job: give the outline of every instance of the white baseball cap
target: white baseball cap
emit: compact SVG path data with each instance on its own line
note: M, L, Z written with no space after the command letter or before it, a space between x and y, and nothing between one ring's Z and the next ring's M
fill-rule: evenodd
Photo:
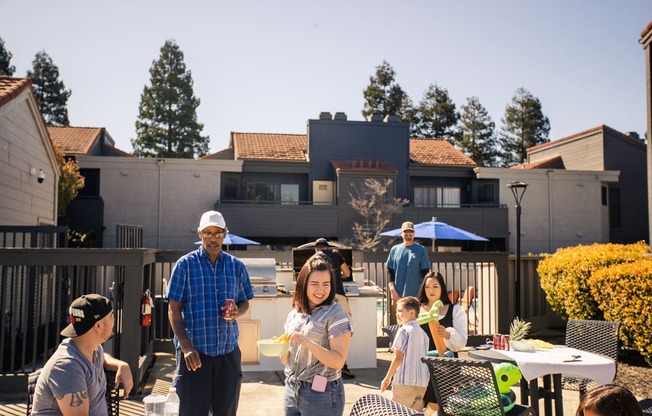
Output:
M221 228L226 231L227 229L226 224L224 218L220 212L215 211L211 210L204 213L200 220L199 226L197 230L201 233L205 228L212 226L216 226Z

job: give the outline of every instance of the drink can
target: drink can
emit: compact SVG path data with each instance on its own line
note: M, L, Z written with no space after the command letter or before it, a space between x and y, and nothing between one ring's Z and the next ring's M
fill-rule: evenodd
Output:
M507 350L511 349L510 348L510 339L509 335L502 335L502 349Z
M235 308L235 303L234 299L226 299L221 309L223 313L222 315L224 316L228 316L229 312L234 308Z
M502 338L501 340L501 335L493 335L493 348L497 350L500 350L501 348Z

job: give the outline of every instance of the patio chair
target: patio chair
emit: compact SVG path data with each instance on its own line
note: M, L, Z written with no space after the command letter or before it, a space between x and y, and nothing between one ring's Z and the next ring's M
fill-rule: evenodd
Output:
M108 414L112 416L119 416L119 390L115 386L115 372L105 370L105 374L107 382L106 398L107 404ZM28 375L28 390L26 412L26 416L31 416L31 411L35 386L42 369L41 367Z
M350 416L406 416L419 415L423 416L423 413L417 412L419 411L407 407L378 394L368 394L359 398L354 404L351 410Z
M649 398L641 400L640 399L639 403L642 409L643 413L644 416L652 416L652 398Z
M389 336L389 343L388 350L391 351L391 348L395 337L400 325L396 324L392 324L394 325L389 325L381 328L382 332Z
M603 355L614 360L617 368L619 347L618 337L619 333L620 322L593 320L571 320L567 321L565 346L575 348L589 352ZM580 397L597 386L592 380L583 378L564 376L562 380L563 389L580 391Z
M505 407L508 403L499 391L493 366L490 361L480 360L454 359L435 357L423 357L421 361L428 365L431 380L439 408L438 416L453 416L472 415L477 416L532 415L533 411L530 407L514 404L509 411L505 412Z

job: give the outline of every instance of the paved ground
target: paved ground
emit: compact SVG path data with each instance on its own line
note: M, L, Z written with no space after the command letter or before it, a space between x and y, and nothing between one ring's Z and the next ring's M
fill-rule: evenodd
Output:
M279 372L245 372L241 393L238 415L251 416L282 415L283 374ZM377 368L363 369L352 369L356 376L354 380L345 380L346 405L344 414L348 415L352 406L357 399L365 394L372 393L380 394L379 385L386 372L391 360L391 355L386 348L378 348L377 353ZM174 371L174 357L170 354L158 353L156 362L149 376L143 395L120 402L120 416L142 416L144 412L142 402L142 397L152 392L166 394ZM25 415L25 406L23 400L11 402L0 402L0 415L4 416ZM574 415L578 404L578 392L564 391L564 413L569 416ZM390 391L382 394L389 398ZM518 394L518 388L514 391Z

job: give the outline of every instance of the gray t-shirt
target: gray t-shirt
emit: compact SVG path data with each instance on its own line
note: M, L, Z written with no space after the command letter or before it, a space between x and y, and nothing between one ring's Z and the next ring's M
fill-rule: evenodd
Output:
M89 362L82 352L78 350L75 344L69 338L62 341L58 348L45 365L36 383L32 411L32 415L62 415L55 397L76 392L87 391L90 402L90 416L109 416L105 397L106 385L106 379L103 367L104 355L102 345L93 352L93 363Z

